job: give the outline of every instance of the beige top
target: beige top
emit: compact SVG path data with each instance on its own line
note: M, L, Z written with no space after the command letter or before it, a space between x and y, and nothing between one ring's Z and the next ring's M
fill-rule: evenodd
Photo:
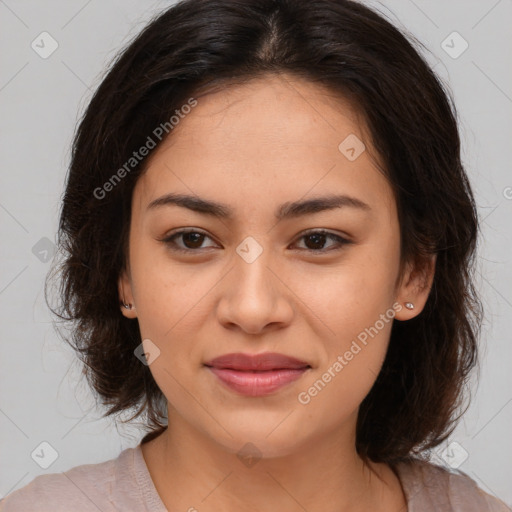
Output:
M153 483L139 444L134 448L128 448L122 451L118 457L101 463L81 465L62 473L47 474L38 476L25 486L11 493L0 502L0 512L136 512L168 512L160 498ZM427 462L399 463L396 468L406 497L409 512L449 512L508 512L512 510L499 500L483 492L469 476ZM201 510L200 503L190 503L191 509Z

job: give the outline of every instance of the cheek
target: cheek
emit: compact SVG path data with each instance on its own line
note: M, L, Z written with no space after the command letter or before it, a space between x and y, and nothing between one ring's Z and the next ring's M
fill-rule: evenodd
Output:
M355 414L361 403L370 391L381 369L387 350L393 318L380 321L379 314L372 314L365 311L363 315L350 318L337 324L337 335L326 338L326 352L321 364L299 390L297 401L311 423L310 428L320 431L336 428L353 414Z
M315 316L321 320L323 335L333 347L345 344L349 338L355 337L363 330L371 326L392 306L394 299L395 264L398 265L392 250L381 251L381 257L375 257L376 251L369 247L367 251L354 251L353 256L343 261L336 267L320 269L312 269L302 274L298 273L292 286L294 291L301 299L304 306L304 314L308 317Z
M198 302L201 296L201 288L198 280L189 266L172 263L170 258L160 246L153 242L134 243L130 261L133 283L133 292L142 336L161 338Z
M204 355L201 351L201 346L196 342L200 328L204 324L206 316L211 314L211 304L208 300L208 291L212 289L219 277L209 272L200 272L196 267L174 262L159 249L148 247L133 254L132 266L131 270L134 284L134 300L136 304L137 316L142 339L149 339L158 347L159 357L149 367L161 389L171 391L178 384L171 378L171 374L183 381L186 373L192 370L191 366L195 364L199 367Z
M345 397L342 401L349 409L358 405L370 390L380 370L387 351L395 311L392 306L394 301L393 288L395 275L394 265L398 266L398 253L394 244L385 245L378 253L375 245L366 247L352 257L347 259L335 271L331 270L322 276L317 272L314 282L315 286L302 285L302 290L297 294L307 298L303 301L309 306L303 312L312 319L312 312L321 322L314 321L320 327L316 335L322 339L320 366L315 375L315 379L320 379L315 388L321 389L323 398L319 401L339 401L340 396ZM323 387L328 391L324 394Z

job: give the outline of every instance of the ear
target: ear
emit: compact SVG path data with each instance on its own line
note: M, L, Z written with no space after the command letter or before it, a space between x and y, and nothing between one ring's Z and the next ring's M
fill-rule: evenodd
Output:
M120 308L124 316L128 318L133 319L137 317L133 296L131 282L129 275L129 273L125 268L120 274L118 281L118 289ZM125 307L125 304L132 307Z
M423 310L429 296L434 278L437 255L434 254L427 259L422 261L420 265L416 264L408 264L405 271L398 288L396 301L402 305L402 309L396 313L395 318L403 321L416 317ZM411 309L405 307L405 303L412 303L414 307Z

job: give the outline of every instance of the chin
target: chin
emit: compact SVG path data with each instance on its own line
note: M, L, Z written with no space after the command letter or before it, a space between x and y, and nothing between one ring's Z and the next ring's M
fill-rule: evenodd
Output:
M236 455L242 459L251 457L268 459L288 456L300 450L300 438L285 428L276 427L280 422L274 422L271 427L267 428L261 422L258 429L257 421L253 421L252 428L247 428L243 429L234 425L229 428L226 424L226 428L232 435L232 437L224 432L223 438L216 441L228 452Z
M296 444L290 445L282 444L282 442L271 442L263 437L259 439L243 438L238 439L239 445L226 447L229 452L235 455L244 463L248 462L248 467L250 467L251 460L274 459L285 457L297 452L298 448Z

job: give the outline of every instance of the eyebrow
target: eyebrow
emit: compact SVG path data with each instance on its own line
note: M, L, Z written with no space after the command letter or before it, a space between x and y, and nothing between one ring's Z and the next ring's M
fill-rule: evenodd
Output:
M345 195L330 195L301 201L287 202L279 206L275 213L275 219L280 220L294 218L306 215L343 207L349 207L368 212L372 210L368 204L357 198ZM202 214L222 219L231 220L234 216L234 210L228 205L194 196L183 194L169 193L154 200L148 205L146 210L153 210L164 206L175 205L189 209Z

